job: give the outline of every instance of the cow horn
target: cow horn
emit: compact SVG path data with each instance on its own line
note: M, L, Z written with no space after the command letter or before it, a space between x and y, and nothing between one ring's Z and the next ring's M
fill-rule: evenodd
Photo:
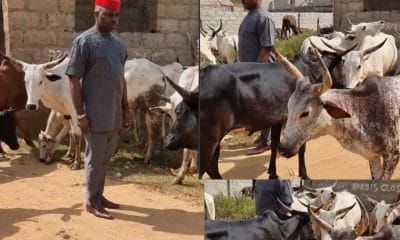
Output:
M336 180L335 183L330 186L329 187L333 189L337 184L338 182L338 180Z
M338 56L343 56L347 54L349 52L355 49L358 45L358 43L357 43L351 47L347 49L344 49L338 46L335 46L331 45L325 41L325 40L321 38L321 40L326 46L335 51ZM311 40L310 41L311 43Z
M308 211L310 218L310 219L315 221L319 227L326 231L329 235L334 231L333 227L325 221L317 216L311 209L310 205L308 205Z
M276 198L277 200L280 204L286 211L291 212L293 211L290 207L285 204L277 197Z
M191 55L194 62L196 62L196 57L195 50L193 44L191 40L191 37L189 32L186 32L186 36L187 35L190 46Z
M383 46L387 40L387 38L385 38L385 40L381 42L381 43L377 45L367 49L362 51L363 56L367 55L377 50Z
M360 222L355 229L356 236L360 236L368 229L369 225L369 216L367 211L364 205L361 201L357 195L356 194L356 199L361 209L361 217Z
M170 103L171 101L172 100L168 97L157 92L154 88L154 86L151 87L151 88L154 94L161 98L163 101L168 102Z
M374 204L374 206L378 204L379 202L365 194L364 192L363 195L367 198L368 202L370 202L373 206Z
M216 30L208 25L206 26L212 30L213 31L212 35L215 36L220 30L221 32L221 30L223 26L222 19L220 19L220 25Z
M309 187L305 185L303 185L303 188L308 191L315 193L318 192L316 189Z
M276 56L278 62L280 62L289 74L297 80L300 80L304 78L304 75L298 70L296 66L295 66L289 61L288 61L286 57L285 57L274 48L273 47L273 51Z
M67 56L68 54L66 51L62 57L53 61L43 64L44 69L50 69L62 62Z
M351 209L353 209L356 204L356 202L354 202L351 206L340 209L335 211L335 215L339 218L343 218Z
M332 80L331 76L324 62L321 58L320 54L317 51L316 55L317 54L318 59L322 66L322 76L323 82L320 84L318 84L318 89L316 93L316 96L320 96L331 88L333 83Z
M25 63L26 64L25 62L18 60L12 57L8 56L1 52L0 51L0 56L1 56L9 61L16 69L16 70L21 71L23 71L23 67Z
M322 203L319 207L311 206L310 206L313 212L314 212L318 213L322 208L325 204L326 203ZM298 200L303 206L307 207L311 204L309 203L307 204L303 202L299 199Z
M167 76L165 76L167 81L168 81L171 86L179 93L177 94L180 94L183 99L184 100L189 98L191 94L190 93L190 92L184 89L174 82Z
M346 18L349 24L352 25L353 25L353 24L347 16L346 17Z
M202 22L200 19L200 31L203 36L207 35L207 32L204 28L202 24Z

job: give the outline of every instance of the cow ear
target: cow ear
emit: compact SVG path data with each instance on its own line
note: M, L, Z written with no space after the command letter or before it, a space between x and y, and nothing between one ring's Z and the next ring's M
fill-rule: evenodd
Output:
M352 116L344 110L339 107L335 104L331 102L327 101L326 103L325 101L323 106L326 110L330 116L336 119L346 118L350 118Z
M53 82L61 79L61 76L60 76L56 74L52 74L46 73L46 76L49 81Z

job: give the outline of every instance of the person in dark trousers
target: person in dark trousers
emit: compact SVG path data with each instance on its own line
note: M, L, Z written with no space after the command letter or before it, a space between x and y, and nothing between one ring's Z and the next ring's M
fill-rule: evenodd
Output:
M271 62L270 58L271 52L274 48L275 36L275 26L268 11L262 8L261 9L262 0L242 0L243 7L249 11L247 15L242 22L239 29L239 58L241 62L258 62L267 63ZM262 153L271 149L270 128L268 128L261 131L261 140L256 148L252 149L248 154L249 155Z
M280 201L288 207L290 208L293 202L293 193L292 186L290 180L280 180L275 179L271 180L255 180L254 186L254 190L256 206L256 213L258 217L267 210L270 210L276 213L280 219L285 220L291 216L287 209L281 205L277 199L279 198Z
M103 196L106 171L106 166L112 155L118 139L118 133L122 127L128 128L131 122L128 106L126 84L124 77L124 67L127 57L127 49L121 38L114 33L119 22L120 0L96 0L94 12L95 18L95 25L81 34L74 40L71 52L70 61L66 71L71 81L71 91L75 108L77 112L78 124L84 136L86 145L85 154L85 171L87 183L86 190L86 210L100 218L112 219L112 215L105 208L117 209L121 206L108 200Z

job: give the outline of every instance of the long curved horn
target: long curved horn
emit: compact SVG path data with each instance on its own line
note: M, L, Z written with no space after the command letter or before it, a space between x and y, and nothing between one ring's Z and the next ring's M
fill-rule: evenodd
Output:
M293 211L290 207L285 204L277 197L276 198L277 200L280 204L286 211L291 212Z
M273 47L273 52L276 56L277 60L281 63L288 73L296 80L300 80L304 78L304 75L298 70L296 66L295 66L289 61L288 61L286 57L285 57L274 48Z
M335 213L338 218L342 218L352 209L353 209L357 202L354 202L351 206L340 209L335 211ZM344 216L341 216L342 215Z
M25 62L21 61L9 56L5 55L4 53L0 52L0 56L8 60L18 71L22 71L23 69L24 64L26 64Z
M317 51L316 53L316 54L320 63L322 67L322 77L323 81L321 84L317 84L319 85L318 89L316 93L316 96L320 96L325 92L329 90L332 86L333 82L330 74L329 71L326 66L319 53ZM318 50L314 50L316 51Z
M369 202L373 205L374 205L374 206L378 204L379 202L365 194L364 192L363 194L366 198L368 201Z
M357 43L351 47L347 49L344 49L340 47L331 45L328 43L323 39L320 40L326 45L326 46L335 51L338 56L343 56L347 54L349 52L355 49L358 45L358 43Z
M62 62L67 56L69 54L65 53L64 54L64 55L60 58L50 62L43 64L44 69L50 69Z
M367 49L362 51L363 56L367 55L377 50L383 46L387 40L387 38L385 38L385 40L381 42L381 43L377 45Z
M154 88L154 86L152 86L151 89L155 95L156 95L162 99L163 101L168 102L170 103L171 101L172 100L168 97L157 92Z
M338 182L338 180L336 180L335 183L330 186L329 187L333 189L337 184Z
M168 81L168 82L181 96L184 100L189 98L191 94L190 93L190 92L184 89L174 82L167 76L165 76L167 81Z
M314 220L317 224L318 226L324 230L330 235L334 230L332 226L322 219L320 218L311 210L310 205L308 207L308 212L311 220Z
M346 18L349 24L352 25L353 25L353 24L347 16L346 17Z
M196 61L196 56L193 44L191 40L191 37L189 32L186 32L186 36L187 35L190 46L191 55L194 62Z
M361 201L357 195L356 194L356 199L361 209L361 217L360 222L355 229L356 236L360 236L368 229L369 225L369 215L364 205Z
M318 192L316 189L309 187L305 185L303 185L303 188L308 191L315 193Z
M202 20L200 20L200 32L201 32L203 36L207 35L207 32L204 28L202 24Z
M213 31L212 35L215 36L220 30L221 32L221 30L223 26L222 19L220 19L220 25L216 30L208 25L206 26L209 28Z
M311 208L313 210L311 211L318 213L322 208L325 204L326 203L322 203L319 207L311 206L310 203L307 204L303 202L299 199L297 200L304 206L308 208L309 204Z

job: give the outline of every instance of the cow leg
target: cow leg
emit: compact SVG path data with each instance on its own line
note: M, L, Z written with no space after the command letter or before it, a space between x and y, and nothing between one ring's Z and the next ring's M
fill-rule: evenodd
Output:
M189 150L189 153L191 161L189 169L189 173L193 173L192 174L197 172L198 168L198 160L197 151Z
M206 171L206 172L210 177L212 179L222 179L222 177L219 172L218 165L219 156L220 152L220 146L219 143L215 151L214 152L213 156L211 160L211 162L208 167Z
M371 177L373 180L378 179L382 176L382 169L381 158L380 156L376 156L376 157L369 159L369 165L370 169Z
M387 180L391 179L391 178L400 158L400 154L398 150L388 154L384 154L383 159L383 173L381 177L381 179Z
M298 153L299 167L299 176L303 179L310 179L307 173L305 162L305 157L306 143L304 143L300 148Z
M190 161L190 157L189 150L185 148L183 151L183 157L181 166L178 173L176 177L173 181L172 183L175 184L181 184L183 179L184 179L185 175L187 172L189 167Z
M278 177L277 173L276 172L276 162L277 148L279 144L280 140L280 134L282 125L281 124L271 127L271 154L268 171L269 177L269 179L277 179Z
M202 177L206 171L213 160L214 154L219 145L220 140L219 142L218 140L213 142L211 141L207 142L200 145L200 154L199 173L199 179L202 179Z
M146 126L148 134L148 139L147 144L148 142L147 151L144 159L144 163L149 164L151 159L153 155L154 150L157 138L157 120L155 115L149 112L146 112L145 117Z
M139 146L143 144L139 138L139 108L136 106L135 106L130 109L130 110L133 121L133 133L135 141L136 146Z

